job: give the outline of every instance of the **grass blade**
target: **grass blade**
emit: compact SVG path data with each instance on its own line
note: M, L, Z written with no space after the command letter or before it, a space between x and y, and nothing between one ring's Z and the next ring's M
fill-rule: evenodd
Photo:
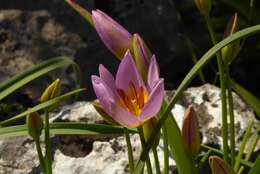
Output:
M158 123L154 129L152 134L148 140L147 146L146 147L142 152L136 166L135 171L134 173L138 174L141 173L141 169L147 156L152 145L154 144L156 135L158 134L161 128L167 119L172 109L181 96L183 92L188 86L190 83L199 72L203 66L205 66L213 56L225 46L231 43L232 42L242 38L247 37L256 33L260 32L260 25L254 25L256 26L249 27L238 32L228 37L217 44L208 51L193 67L186 76L176 91L175 94L171 100L169 105L158 122ZM186 165L182 166L178 167L181 168L185 171L187 167ZM180 171L178 172L181 174L187 174ZM175 137L170 137L173 138Z
M260 100L257 98L243 87L236 82L232 79L230 79L230 84L235 91L252 107L256 113L258 117L259 119L260 117Z
M101 136L107 134L123 134L124 132L123 128L119 126L96 124L76 123L62 122L60 123L51 123L50 126L50 133L53 135L90 135L88 136L96 135L94 136L99 135ZM7 138L19 136L27 136L28 134L26 125L19 125L17 126L12 126L0 128L0 138ZM136 130L132 129L128 129L129 133L136 133Z
M236 161L234 167L234 169L237 173L240 165L240 162L242 158L246 145L250 135L253 124L254 123L252 119L249 123L249 124L247 128L244 136L243 137L242 144L241 142L240 148L238 154L236 158Z
M5 82L0 84L0 101L7 96L16 90L33 80L47 73L56 69L72 65L73 68L76 74L76 80L79 84L80 86L81 80L81 73L77 64L67 57L58 57L42 62L41 64L37 65L30 69L26 71L11 78Z
M255 162L254 163L253 167L251 168L248 174L259 174L260 172L260 154L259 154Z
M26 115L31 113L34 112L38 111L51 106L55 104L60 102L60 101L64 100L69 97L85 90L86 89L77 89L75 90L70 92L55 98L48 101L40 104L34 107L30 108L30 110L26 110L26 111L19 114L7 120L5 120L1 122L0 121L0 126L4 126L16 120L26 116Z

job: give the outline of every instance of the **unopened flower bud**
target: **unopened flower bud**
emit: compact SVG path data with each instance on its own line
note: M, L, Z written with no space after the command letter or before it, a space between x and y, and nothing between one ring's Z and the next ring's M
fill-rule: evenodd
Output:
M186 111L185 113L183 125L182 130L182 135L185 149L188 154L192 156L195 156L199 151L201 143L201 139L199 129L197 117L195 112L192 106L190 105Z
M138 34L134 34L133 37L133 51L135 62L139 71L144 79L148 78L147 77L149 63L152 56L152 55L149 49L143 40Z
M212 6L211 0L195 0L195 3L198 9L202 15L207 16L208 16L211 9L211 4Z
M99 10L93 10L92 13L92 17L94 24L96 30L98 34L103 42L107 47L114 55L121 60L124 56L126 52L131 46L132 39L132 35L123 27L113 19L109 16L103 12Z
M238 41L234 41L223 48L221 49L222 57L223 60L225 64L230 64L234 59L237 55L239 51L240 47L240 42ZM238 18L237 13L235 13L230 20L227 26L224 34L224 38L225 38L233 34L238 31Z
M39 138L41 134L43 127L43 121L40 116L37 112L32 112L34 113L27 114L26 118L26 122L28 133L29 135L35 139Z
M212 174L235 174L234 170L223 160L217 156L211 156L209 159L209 163L211 168Z
M43 93L40 100L41 102L45 102L54 98L60 95L60 90L61 84L60 79L56 79L53 83L49 85Z

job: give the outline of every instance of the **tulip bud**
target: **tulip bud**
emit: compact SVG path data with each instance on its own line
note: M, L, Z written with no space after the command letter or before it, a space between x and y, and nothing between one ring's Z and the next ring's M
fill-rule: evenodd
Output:
M97 101L93 101L92 104L95 109L102 117L105 121L109 123L109 124L118 125L118 124L117 122L113 120L113 118L106 113L99 102Z
M235 42L229 44L223 48L221 49L222 57L222 58L225 63L226 64L230 64L237 55L239 51L240 47L240 43L239 41L235 41ZM238 20L237 13L235 13L230 20L227 26L224 34L224 38L225 38L233 34L238 31Z
M27 114L26 118L26 122L28 133L29 135L35 139L39 138L41 134L41 132L43 128L43 121L40 116L37 112L32 112L34 113Z
M124 28L110 17L103 12L99 10L94 10L96 11L92 11L92 17L94 24L96 30L98 34L103 42L107 47L114 55L121 60L124 56L127 50L127 49L131 48L132 39L132 35Z
M196 114L192 106L190 105L186 111L182 129L182 134L184 145L186 152L192 156L195 156L199 151L201 143L201 138L200 136L198 122Z
M61 84L60 79L56 79L53 83L49 85L43 93L40 100L41 102L45 102L54 98L58 96L59 96L60 92L60 90Z
M235 174L234 170L223 160L217 156L213 156L209 158L209 163L211 168L212 174Z
M150 60L152 56L152 55L149 49L143 40L138 34L134 34L133 37L133 44L132 46L135 62L139 71L143 78L143 79L147 79L148 68Z
M83 18L87 20L87 22L93 26L94 26L91 14L85 9L83 8L74 1L76 0L65 0L74 10L80 14Z
M195 0L195 3L198 9L202 15L207 16L208 16L211 9L211 4L212 6L211 0Z

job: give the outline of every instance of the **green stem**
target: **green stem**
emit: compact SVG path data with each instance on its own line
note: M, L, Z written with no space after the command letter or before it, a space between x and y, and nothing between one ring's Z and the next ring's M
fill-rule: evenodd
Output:
M245 148L250 135L251 131L254 121L252 119L249 123L248 127L247 128L244 136L243 137L242 143L241 143L238 154L236 158L236 161L234 167L234 171L237 172L238 172L238 171L240 164L241 159L242 159Z
M50 135L49 130L49 115L48 110L45 110L45 138L46 154L46 164L47 172L48 174L52 174L52 164L51 149Z
M154 157L154 162L156 170L156 173L158 174L162 173L160 171L160 165L157 151L156 147L154 146L152 149Z
M206 145L201 145L201 150L205 152L209 151L207 150L212 150L212 152L213 152L219 156L223 156L223 154L222 150L217 149ZM243 159L240 160L241 165L248 167L251 167L249 168L253 167L253 164L255 164L251 162Z
M132 174L134 169L133 154L132 147L130 139L129 133L127 128L124 128L124 132L127 146L128 154L128 158L129 164L130 174Z
M145 150L146 142L145 141L143 132L142 127L139 127L138 129L141 142L143 150L144 148ZM148 155L146 160L147 172L148 174L152 174L152 168L150 158L148 153Z
M38 156L40 163L40 164L43 174L46 174L46 168L44 160L42 153L41 147L40 144L39 138L38 138L36 139L35 140L36 147L38 155Z
M220 77L221 95L222 116L222 131L223 145L224 159L227 163L228 161L228 133L227 116L226 97L226 85L225 74L222 60L220 52L219 52L216 54L217 58L218 68ZM213 45L215 45L217 44L217 40L216 35L212 26L209 16L205 16L205 18L207 25L211 38Z
M163 136L164 152L164 174L169 174L169 155L168 142L168 138L167 129L164 125L163 127Z
M234 111L233 104L232 89L230 83L230 73L228 65L226 69L227 79L228 96L229 115L230 119L230 125L229 129L230 133L230 144L231 154L230 152L231 160L231 165L233 168L235 161L235 128Z
M249 160L251 157L252 153L253 153L258 141L260 137L260 133L258 136L258 131L260 131L260 126L258 126L258 128L256 132L254 134L248 149L248 151L245 157L245 160L248 161L249 161ZM238 174L241 174L243 171L245 167L243 166L242 165L239 169Z
M208 150L203 156L199 163L198 168L198 170L200 170L208 159L209 156L212 152L212 150Z
M184 35L184 38L186 42L188 48L190 52L193 63L196 64L198 60L194 49L192 45L192 43L190 39L189 40L188 36ZM207 82L206 81L203 73L202 70L199 70L199 75L200 79L203 84Z
M195 164L195 158L193 157L190 158L190 162L192 169L192 174L198 174L198 169Z

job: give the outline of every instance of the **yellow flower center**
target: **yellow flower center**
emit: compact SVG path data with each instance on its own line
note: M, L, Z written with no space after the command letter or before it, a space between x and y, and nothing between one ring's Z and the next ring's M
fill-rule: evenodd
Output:
M133 82L130 82L128 87L127 91L124 91L120 89L117 90L119 94L120 97L118 103L119 101L119 105L121 106L129 112L136 116L140 115L142 109L147 101L148 97L148 92L142 87L138 89L134 86Z

